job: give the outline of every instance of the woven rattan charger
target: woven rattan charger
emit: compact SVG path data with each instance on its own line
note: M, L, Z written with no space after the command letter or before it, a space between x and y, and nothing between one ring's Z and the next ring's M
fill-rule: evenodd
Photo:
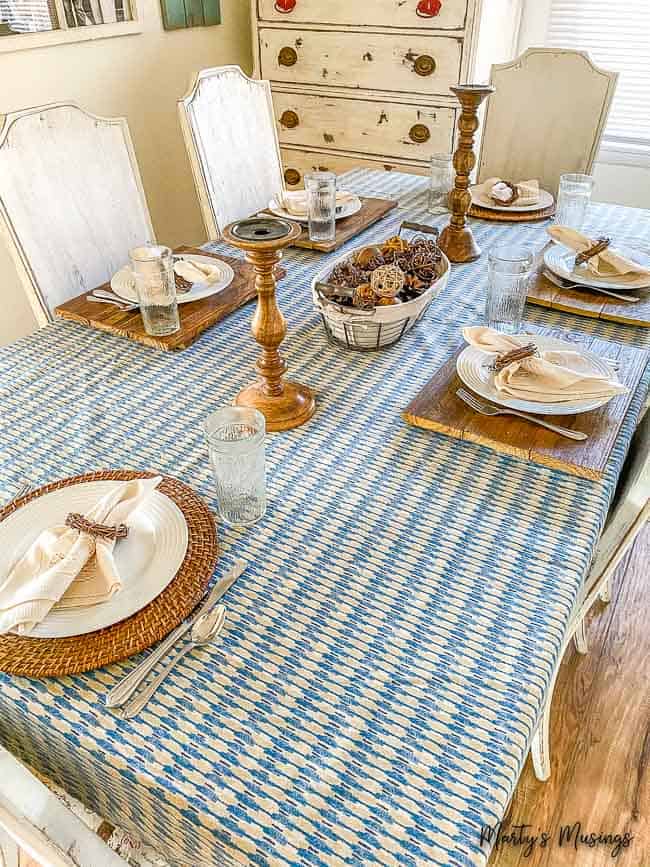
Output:
M217 544L214 520L207 506L190 487L172 477L165 477L157 489L176 503L184 515L188 528L188 545L185 558L175 577L155 599L135 614L109 627L79 636L51 639L30 638L11 634L0 636L0 670L11 674L37 678L79 673L104 666L130 656L158 642L187 617L200 600L214 571L217 558ZM100 471L58 481L40 488L11 503L0 511L0 522L29 501L61 488L81 483L106 480L127 481L137 478L153 477L153 473L126 471Z

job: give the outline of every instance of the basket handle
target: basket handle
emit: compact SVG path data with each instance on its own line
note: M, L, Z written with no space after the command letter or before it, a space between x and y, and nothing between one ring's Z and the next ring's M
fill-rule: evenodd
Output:
M435 235L437 239L439 235L439 231L436 227L409 221L402 221L398 234L400 235L403 229Z

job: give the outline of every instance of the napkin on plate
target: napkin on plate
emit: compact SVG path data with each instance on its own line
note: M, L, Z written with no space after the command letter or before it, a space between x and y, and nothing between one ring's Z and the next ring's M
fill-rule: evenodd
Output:
M22 557L14 563L7 576L0 576L0 635L14 629L20 634L27 634L44 619L55 604L60 603L62 607L79 607L91 605L108 600L121 588L121 581L113 555L115 540L97 539L85 533L66 527L64 523L67 516L62 514L60 524L42 532ZM113 525L128 522L130 517L145 501L161 482L161 476L149 479L138 479L117 484L85 514L92 522Z
M496 204L492 196L504 202L504 208L510 207L505 202L510 199L511 191L499 177L493 177L474 187L473 194L483 203L492 205ZM538 203L540 198L539 180L532 179L515 183L518 194L517 200L511 204L515 206L530 206Z
M192 284L201 282L212 283L219 279L221 275L221 269L217 264L213 265L203 262L199 262L183 259L178 259L174 265L174 270L176 274L187 281Z
M608 248L589 259L585 265L587 271L600 278L613 278L624 277L628 279L650 278L650 270L616 252L612 248ZM547 231L551 238L577 253L581 253L594 246L596 242L572 228L563 226L550 226Z
M494 375L494 385L501 394L518 399L547 403L553 403L610 397L630 391L627 387L608 377L604 377L593 365L591 361L577 350L543 350L539 355L511 363ZM468 343L485 351L497 354L509 352L535 340L529 335L510 337L483 326L463 328L463 336Z
M290 215L298 217L308 217L308 194L305 190L282 192L279 197L279 203ZM356 195L346 191L340 190L336 190L336 207L339 208L352 203L357 199Z

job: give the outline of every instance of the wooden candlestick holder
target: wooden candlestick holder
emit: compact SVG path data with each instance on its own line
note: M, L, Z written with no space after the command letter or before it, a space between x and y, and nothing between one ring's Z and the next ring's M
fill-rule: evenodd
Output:
M274 270L281 257L280 251L298 238L302 231L300 226L286 220L260 217L235 222L224 228L223 237L229 244L246 252L246 258L254 267L258 302L251 328L253 336L263 349L256 366L262 378L243 389L236 397L235 404L257 408L265 416L267 431L287 430L303 424L315 413L315 401L312 391L306 386L283 379L287 366L278 349L286 335L286 323L277 303Z
M461 104L462 111L458 121L459 139L453 162L456 173L454 187L449 196L450 207L452 214L448 225L440 235L439 245L451 262L462 263L476 260L481 253L470 228L466 223L466 215L471 205L471 195L468 189L470 176L476 162L476 157L473 149L475 133L479 126L478 109L481 104L495 89L492 85L468 85L450 87Z

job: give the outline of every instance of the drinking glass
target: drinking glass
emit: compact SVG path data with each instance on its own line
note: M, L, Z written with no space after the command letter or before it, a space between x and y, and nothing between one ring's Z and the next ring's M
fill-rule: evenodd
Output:
M448 210L448 198L454 184L453 154L439 153L431 155L430 162L430 183L428 195L428 212L433 213L442 213Z
M583 174L570 173L561 175L556 211L555 222L559 225L567 226L580 231L584 223L594 184L594 176Z
M174 276L172 252L168 247L156 245L145 245L130 250L131 266L145 331L152 336L164 336L177 332L180 328Z
M226 407L211 414L204 423L210 460L216 488L219 515L224 522L233 526L248 526L254 524L264 515L266 508L265 449L265 418L258 410L246 407Z
M335 237L336 189L336 175L331 172L319 172L306 173L304 181L308 197L309 237L311 241L324 242L333 241Z
M502 332L513 334L520 333L528 284L533 269L534 251L530 246L499 245L490 250L488 258L488 289L486 303L486 318L488 326Z

